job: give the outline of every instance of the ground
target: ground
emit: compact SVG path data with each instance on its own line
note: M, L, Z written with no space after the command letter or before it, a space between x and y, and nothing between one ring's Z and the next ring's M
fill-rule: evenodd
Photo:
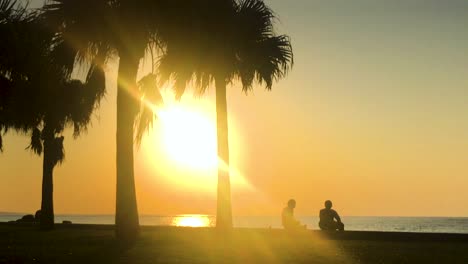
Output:
M0 263L136 263L275 263L442 263L468 263L468 235L452 237L443 236L401 235L397 236L386 233L367 233L351 232L341 236L325 235L317 230L296 234L287 233L283 230L267 229L234 229L230 234L218 233L215 229L209 228L142 227L141 238L130 248L121 246L115 239L112 226L77 225L59 226L53 231L39 231L37 227L0 224Z

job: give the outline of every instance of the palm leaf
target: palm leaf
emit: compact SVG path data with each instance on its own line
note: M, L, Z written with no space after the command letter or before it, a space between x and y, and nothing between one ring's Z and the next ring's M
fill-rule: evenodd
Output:
M280 36L268 37L261 41L252 43L243 53L239 53L240 60L238 66L239 72L238 74L242 81L244 91L247 91L251 89L254 78L261 84L265 83L266 89L271 90L274 81L277 81L286 76L288 72L293 65L293 56L292 47L287 36L282 35Z
M184 18L175 18L172 23L183 29L181 34L161 33L167 47L159 63L159 69L163 80L168 81L173 80L175 84L176 97L180 98L189 82L193 80L198 94L204 93L208 87L212 84L214 76L223 76L228 84L236 79L240 79L243 91L250 91L255 81L264 85L269 91L272 87L274 82L286 76L293 65L293 52L289 37L285 35L276 35L274 31L275 13L261 0L237 0L235 1L222 1L216 2L216 14L207 13L201 8L199 13L193 14L185 14ZM185 23L186 15L195 21L190 24Z
M105 88L106 79L104 69L100 66L93 64L88 72L88 77L87 75L85 87L87 92L86 97L91 103L99 105L100 101L105 95Z
M51 163L52 161L53 166L63 162L65 158L65 151L63 145L64 137L62 136L58 137L54 137L51 142L49 148L50 146Z
M0 23L4 23L14 21L23 21L30 20L33 18L33 14L34 12L32 10L28 9L27 2L25 6L24 4L17 0L0 0Z
M246 0L238 2L238 8L236 16L236 23L241 24L236 30L241 30L243 36L247 36L248 38L257 37L268 37L274 34L273 24L275 17L275 15L271 9L261 0Z
M163 99L158 87L158 80L156 74L148 74L141 79L138 83L139 90L140 94L141 102L140 110L135 120L135 140L138 145L140 144L144 133L152 128L154 119L156 118L154 111L155 107L163 103Z
M42 132L38 128L34 128L31 135L31 142L29 146L27 148L29 149L34 153L38 155L41 155L43 150L42 136Z

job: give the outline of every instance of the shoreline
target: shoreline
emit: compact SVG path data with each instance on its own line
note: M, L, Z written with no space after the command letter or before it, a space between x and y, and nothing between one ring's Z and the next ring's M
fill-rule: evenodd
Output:
M455 242L468 243L468 234L454 233L440 233L418 232L401 232L379 231L359 231L353 230L341 232L333 232L309 229L299 233L310 235L313 237L330 240L353 240L376 241L421 242ZM88 230L105 231L114 230L115 225L111 224L62 224L58 223L54 225L56 230ZM140 225L141 232L149 232L151 233L160 231L175 230L181 231L186 230L195 230L216 232L216 227L196 227L153 225ZM284 229L278 228L252 228L234 227L233 232L245 233L246 232L281 234L287 233ZM35 227L38 223L32 223L0 222L0 227Z

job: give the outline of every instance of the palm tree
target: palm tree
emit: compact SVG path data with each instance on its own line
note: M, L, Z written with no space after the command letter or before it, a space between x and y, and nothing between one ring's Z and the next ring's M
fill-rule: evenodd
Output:
M117 169L116 210L115 222L117 238L123 241L130 242L135 240L139 232L139 223L135 189L133 158L134 137L139 140L145 128L151 125L154 116L152 111L145 107L142 98L152 104L156 103L161 99L156 84L156 76L148 75L137 84L137 75L140 63L149 49L154 49L158 44L157 31L162 15L167 11L176 12L179 3L182 7L186 1L180 0L176 1L160 0L156 1L148 0L82 0L78 1L70 0L51 0L44 8L44 16L48 24L61 38L66 40L60 48L65 52L75 54L77 59L86 58L94 59L101 46L111 49L106 58L118 56L119 60L117 94L117 133L116 137L117 149L116 157ZM73 68L74 64L69 62L69 71ZM134 134L134 127L139 129Z
M59 49L54 49L54 44L59 44L63 41L55 37L44 28L42 21L35 12L31 12L24 7L19 6L15 0L0 0L0 33L5 40L0 45L0 80L2 84L0 88L0 132L5 133L11 129L24 134L30 134L31 142L29 149L40 156L43 152L43 175L41 213L40 225L42 229L52 229L54 224L53 195L53 168L64 160L63 137L63 132L66 127L73 126L75 138L87 127L93 111L104 94L104 71L92 62L85 84L78 80L71 80L70 73L61 63L65 57L61 54Z
M180 97L183 93L188 82L193 79L200 93L205 92L208 86L214 82L216 89L217 130L218 154L221 164L218 165L217 216L216 226L220 228L232 228L232 216L230 186L229 167L228 124L226 89L227 85L238 79L242 82L242 91L247 92L252 89L254 81L265 85L267 90L271 90L274 81L281 79L287 74L293 63L293 54L291 44L288 36L275 34L274 29L275 14L262 0L227 0L206 3L209 5L200 8L197 14L189 13L182 15L180 20L174 22L185 26L185 30L174 36L171 32L161 32L161 36L167 46L167 50L160 62L160 70L164 80L175 79L176 94ZM198 21L187 25L186 21Z

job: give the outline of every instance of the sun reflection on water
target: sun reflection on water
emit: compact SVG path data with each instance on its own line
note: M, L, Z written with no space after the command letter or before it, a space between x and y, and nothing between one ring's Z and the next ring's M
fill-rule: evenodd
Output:
M213 225L212 223L212 219L210 219L210 216L204 215L181 215L173 218L172 226L191 227L208 227Z

